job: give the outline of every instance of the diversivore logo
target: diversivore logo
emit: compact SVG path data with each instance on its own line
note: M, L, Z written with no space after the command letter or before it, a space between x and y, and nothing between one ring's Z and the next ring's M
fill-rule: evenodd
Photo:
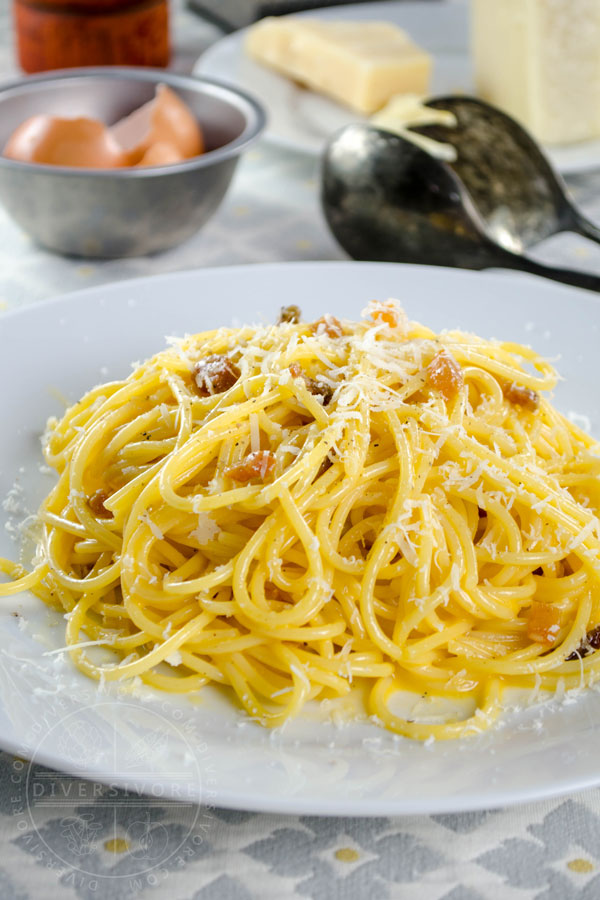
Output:
M66 886L75 886L80 892L95 893L108 880L124 880L128 894L156 884L207 852L206 838L212 824L216 786L215 766L208 747L185 712L165 701L153 705L131 703L96 697L72 710L59 701L49 703L24 742L22 756L13 758L11 806L17 820L18 846ZM62 774L40 764L53 758L70 774Z

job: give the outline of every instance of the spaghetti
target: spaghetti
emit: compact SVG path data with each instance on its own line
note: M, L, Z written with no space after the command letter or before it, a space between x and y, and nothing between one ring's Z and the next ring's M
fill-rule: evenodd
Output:
M600 672L600 462L597 445L541 396L557 379L551 366L528 348L453 331L438 334L407 320L396 303L372 303L360 324L326 317L313 324L300 323L296 308L285 309L280 325L216 330L183 339L136 368L128 379L97 386L49 427L44 454L60 478L38 513L42 532L32 572L1 559L0 570L17 580L0 583L0 595L27 589L67 614L66 639L75 666L95 679L135 678L164 691L195 692L208 682L230 687L251 718L273 727L298 714L307 701L347 696L356 681L368 689L368 712L384 727L413 738L455 738L483 730L498 716L506 687L549 690L592 683ZM427 699L470 702L465 714L436 716ZM421 697L411 713L400 713L399 697ZM96 641L111 652L98 662Z

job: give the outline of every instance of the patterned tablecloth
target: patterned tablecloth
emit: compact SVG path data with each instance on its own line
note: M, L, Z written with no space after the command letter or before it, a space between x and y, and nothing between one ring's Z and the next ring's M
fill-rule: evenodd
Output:
M0 900L25 900L33 897L114 900L143 896L176 900L275 900L307 897L316 900L376 900L395 897L410 900L596 900L600 895L600 790L512 809L425 817L354 819L278 816L217 809L192 825L195 811L188 806L123 795L96 796L103 789L57 773L37 772L47 787L40 798L35 781L25 780L26 762L0 753ZM317 201L317 161L262 144L244 158L223 208L202 233L182 247L153 258L99 263L64 259L34 246L0 210L0 312L43 301L48 297L92 284L191 267L282 260L343 258L322 220ZM189 70L194 59L219 33L176 6L175 17L176 67ZM600 270L600 251L573 237L558 236L539 252L541 259ZM590 216L600 219L600 175L599 171L570 179L571 190ZM0 11L0 71L8 77L14 73L7 9Z

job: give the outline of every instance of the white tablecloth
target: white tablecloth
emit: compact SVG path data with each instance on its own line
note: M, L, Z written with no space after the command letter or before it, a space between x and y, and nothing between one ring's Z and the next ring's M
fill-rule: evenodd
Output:
M63 794L61 804L38 804L23 782L23 761L0 753L0 900L27 900L40 897L124 900L142 895L173 900L283 900L308 897L317 900L384 900L389 897L414 900L596 900L600 895L600 790L517 808L444 816L366 819L324 819L217 810L196 841L181 836L190 832L190 807L130 800L121 794L110 810L70 778L57 774L50 779ZM185 245L154 258L101 262L63 259L37 247L0 211L0 335L2 311L42 302L47 298L88 285L186 268L279 260L336 259L344 256L327 231L318 204L318 163L312 159L273 148L262 142L243 159L223 207L205 229ZM175 10L176 67L187 70L200 51L219 33L178 6ZM600 270L600 250L568 235L551 239L538 255L549 262ZM570 187L590 216L600 219L600 175L597 171L570 180ZM10 45L10 23L6 10L0 13L0 72L9 77L16 73ZM23 790L32 811L33 823L22 816ZM140 854L146 852L147 865L140 867ZM131 839L142 828L145 838Z

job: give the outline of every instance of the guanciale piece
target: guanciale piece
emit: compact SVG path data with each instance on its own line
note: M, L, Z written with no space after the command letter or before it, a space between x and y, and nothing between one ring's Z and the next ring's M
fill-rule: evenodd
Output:
M209 396L227 391L234 385L240 376L240 372L236 365L225 355L211 355L195 364L194 370L194 381L201 396Z

